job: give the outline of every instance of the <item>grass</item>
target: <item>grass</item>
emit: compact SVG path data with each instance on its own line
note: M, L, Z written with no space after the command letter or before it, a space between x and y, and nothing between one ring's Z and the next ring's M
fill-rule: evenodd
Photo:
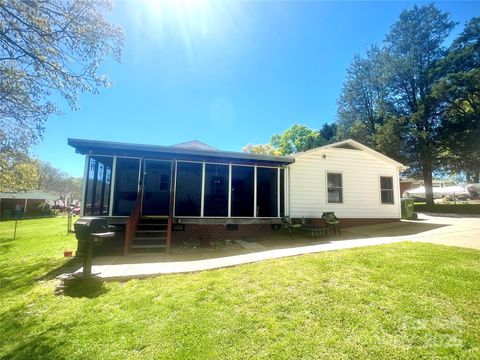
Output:
M73 236L64 235L65 218L22 221L17 240L9 240L11 223L0 223L0 266L1 272L0 315L0 358L17 359L132 359L155 358L165 359L326 358L469 358L480 358L480 251L416 243L405 243L300 256L206 272L167 276L121 283L107 283L103 292L92 298L74 298L53 295L55 281L44 276L64 264L63 250L74 248Z
M447 204L441 204L427 205L424 203L414 203L414 211L419 212L423 212L455 214L473 214L480 215L480 204L465 204L459 203L455 204L451 203Z

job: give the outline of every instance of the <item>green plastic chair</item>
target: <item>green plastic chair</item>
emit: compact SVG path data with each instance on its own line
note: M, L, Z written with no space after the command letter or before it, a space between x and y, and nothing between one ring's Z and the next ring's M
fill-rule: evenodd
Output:
M340 219L333 213L335 212L323 212L322 217L322 218L325 222L329 228L332 228L334 233L340 235L340 226L339 228Z
M281 218L284 225L284 228L287 228L289 232L292 232L292 230L298 229L302 227L302 224L293 223L293 222L289 216L285 216Z

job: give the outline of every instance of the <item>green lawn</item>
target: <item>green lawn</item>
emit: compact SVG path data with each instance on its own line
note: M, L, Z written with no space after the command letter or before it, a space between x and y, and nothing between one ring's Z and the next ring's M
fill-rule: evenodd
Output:
M0 223L0 260L1 282L0 307L0 357L18 359L133 359L156 358L172 359L319 358L467 358L480 359L480 251L413 243L406 243L301 256L194 274L173 275L122 283L108 283L104 292L93 298L73 298L53 295L55 281L44 277L63 264L63 250L74 248L74 237L65 235L65 219L24 220L19 226L19 235L16 241L9 240L13 223Z

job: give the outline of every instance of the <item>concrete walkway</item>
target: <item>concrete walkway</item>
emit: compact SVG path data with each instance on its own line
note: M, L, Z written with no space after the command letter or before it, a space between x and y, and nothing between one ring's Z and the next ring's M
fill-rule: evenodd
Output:
M437 244L466 247L480 249L480 218L457 218L425 215L421 215L418 221L404 221L397 223L376 225L345 229L343 235L350 239L327 241L313 245L301 246L253 252L238 255L187 261L164 261L142 262L142 256L137 256L134 262L125 263L128 257L95 258L92 271L106 280L123 280L147 277L164 274L184 273L215 269L250 263L277 258L328 251L387 244L404 241L429 242Z

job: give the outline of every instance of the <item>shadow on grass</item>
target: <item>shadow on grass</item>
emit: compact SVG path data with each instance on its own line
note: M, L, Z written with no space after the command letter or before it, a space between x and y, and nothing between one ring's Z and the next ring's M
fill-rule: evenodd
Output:
M449 226L444 224L433 224L415 220L416 221L405 221L387 224L371 225L348 228L344 229L342 233L356 236L377 237L392 237L412 235L416 235L428 231L447 226Z
M62 295L70 297L79 298L95 298L108 292L104 285L104 281L99 277L93 276L89 277L77 276L68 276L63 280L62 280L58 289L59 291L56 295Z
M65 342L61 337L56 336L59 332L66 333L70 330L67 322L53 325L45 329L39 329L40 325L39 321L34 317L29 314L29 309L24 304L11 308L6 312L0 313L0 317L2 325L2 338L0 341L2 352L0 358L5 359L37 359L41 358L58 359L67 359L60 351Z
M46 273L36 279L41 281L44 280L51 280L62 274L74 272L75 271L82 266L82 259L77 257L72 257L67 261L60 266L57 267L52 269Z
M12 237L12 239L6 238L1 238L0 241L0 254L5 254L9 252L13 246L14 241Z
M51 259L38 259L40 260L25 262L27 261L19 262L5 263L0 268L0 287L3 293L8 294L26 291L32 287L35 283L39 273L46 271L51 267Z
M80 260L73 258L62 264L52 269L53 261L49 258L41 258L34 261L30 259L27 261L5 262L0 268L0 289L3 294L10 294L26 292L27 291L34 286L37 281L46 281L54 279L58 275L76 270L80 265Z

